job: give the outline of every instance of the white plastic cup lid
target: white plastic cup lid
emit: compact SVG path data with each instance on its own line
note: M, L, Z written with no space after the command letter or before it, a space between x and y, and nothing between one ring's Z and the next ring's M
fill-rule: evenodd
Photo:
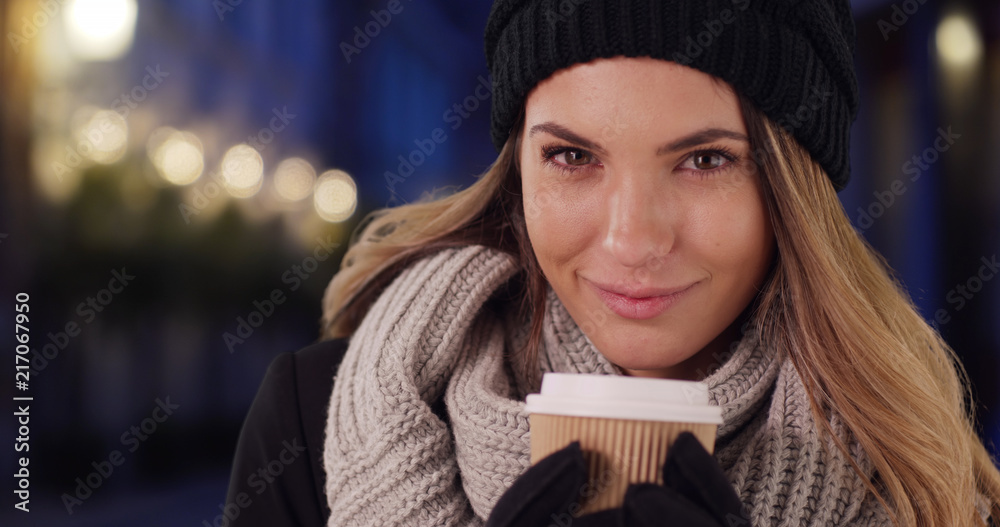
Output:
M569 416L635 420L722 424L721 407L709 405L707 385L701 382L679 380L584 374L546 373L542 380L541 394L528 394L526 409L529 413Z

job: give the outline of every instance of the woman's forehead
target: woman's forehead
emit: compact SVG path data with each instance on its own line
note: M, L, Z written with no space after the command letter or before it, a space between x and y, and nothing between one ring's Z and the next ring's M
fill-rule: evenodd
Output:
M685 66L657 59L616 57L612 59L601 59L562 70L540 83L529 95L526 101L525 114L527 129L549 121L575 130L579 133L604 136L654 133L658 136L687 133L694 127L724 127L745 133L738 97L729 85L717 78Z

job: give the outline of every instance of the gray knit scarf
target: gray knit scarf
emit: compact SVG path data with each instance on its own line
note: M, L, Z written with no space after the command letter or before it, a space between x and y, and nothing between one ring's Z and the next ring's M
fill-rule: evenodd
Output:
M499 497L529 465L529 422L523 406L526 394L538 390L538 379L524 379L513 371L506 356L526 337L526 325L509 314L489 309L486 300L517 271L513 258L483 246L444 250L411 265L380 296L351 339L335 383L329 407L324 458L327 498L332 513L327 526L481 526ZM745 504L754 526L851 525L890 526L887 515L834 444L820 441L803 385L785 352L764 349L745 337L720 367L706 378L712 403L722 407L724 422L717 435L716 457ZM539 371L622 374L595 349L550 289ZM866 474L872 474L871 464L840 422L833 418L831 427L852 450L852 456ZM430 408L443 394L450 423L443 422Z

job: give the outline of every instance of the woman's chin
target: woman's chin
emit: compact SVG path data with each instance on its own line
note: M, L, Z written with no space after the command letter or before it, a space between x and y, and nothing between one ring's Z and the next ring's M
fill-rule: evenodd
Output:
M675 355L669 352L660 351L655 354L649 352L637 351L614 350L602 353L608 361L622 369L628 374L634 376L672 378L685 377L683 365L687 358L683 355Z

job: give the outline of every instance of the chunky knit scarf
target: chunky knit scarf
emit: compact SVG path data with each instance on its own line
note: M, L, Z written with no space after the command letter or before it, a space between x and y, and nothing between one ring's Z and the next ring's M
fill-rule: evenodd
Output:
M443 250L408 267L377 300L352 338L338 373L330 401L324 459L327 499L332 512L328 526L481 526L500 496L529 465L529 423L523 402L527 393L538 390L538 378L526 379L515 373L506 356L526 339L526 324L486 300L517 271L513 258L482 246ZM801 379L783 351L764 349L748 337L743 339L717 370L706 377L712 403L722 407L724 423L719 429L715 456L748 509L751 525L890 525L887 515L840 452L830 441L820 441ZM622 374L591 345L550 288L541 350L539 371ZM853 458L866 474L872 474L871 463L836 418L831 427L851 449ZM442 421L430 408L443 394L449 422Z

